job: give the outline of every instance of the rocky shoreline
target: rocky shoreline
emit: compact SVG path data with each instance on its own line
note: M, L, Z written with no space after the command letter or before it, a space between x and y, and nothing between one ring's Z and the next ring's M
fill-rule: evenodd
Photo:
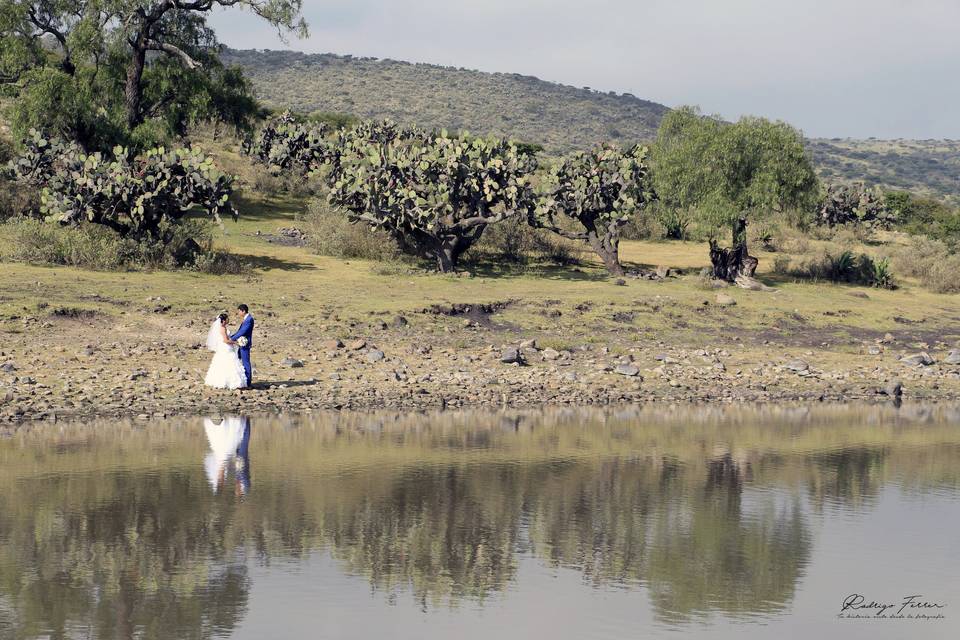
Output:
M773 343L702 348L610 335L588 342L538 344L536 339L483 326L468 318L457 320L426 315L413 325L403 316L363 323L303 327L273 319L257 336L255 388L236 392L210 390L201 384L210 356L196 340L204 321L189 316L163 319L175 328L159 340L139 327L126 326L100 316L28 320L15 340L7 340L0 350L0 422L10 424L26 421L125 417L147 419L189 414L307 412L326 410L420 410L450 407L531 407L543 405L594 405L719 402L765 403L794 401L821 402L912 400L947 401L960 399L960 352L952 345L900 343L894 335L832 349L804 349Z

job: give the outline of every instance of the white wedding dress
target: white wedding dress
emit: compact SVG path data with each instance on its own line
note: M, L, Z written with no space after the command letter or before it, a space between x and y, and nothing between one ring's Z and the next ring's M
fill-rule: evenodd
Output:
M246 387L246 376L243 365L238 356L237 347L224 342L220 333L219 319L215 321L208 335L207 346L214 354L205 378L205 384L213 388L233 390Z
M209 483L216 495L226 476L226 466L230 459L235 456L243 437L243 423L239 417L224 417L222 421L218 423L209 418L204 418L204 426L210 449L204 459L204 469Z

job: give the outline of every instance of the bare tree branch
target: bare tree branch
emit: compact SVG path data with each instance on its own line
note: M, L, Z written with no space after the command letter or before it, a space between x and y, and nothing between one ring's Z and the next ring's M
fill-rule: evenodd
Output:
M181 49L169 43L152 40L147 40L145 44L148 50L160 51L176 57L180 58L186 67L190 69L196 69L201 67L202 65Z

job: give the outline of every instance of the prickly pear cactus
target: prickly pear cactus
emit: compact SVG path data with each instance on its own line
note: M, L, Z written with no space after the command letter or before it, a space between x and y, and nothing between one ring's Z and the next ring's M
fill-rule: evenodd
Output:
M516 145L502 140L448 136L443 132L434 136L367 135L368 129L359 129L345 136L335 171L330 173L330 202L347 210L352 220L361 221L391 233L405 250L436 260L441 272L454 269L460 255L480 238L486 225L526 211L534 205L535 199L529 176L536 168L535 160L528 155L518 153Z
M618 257L619 232L621 227L646 206L653 198L648 179L647 148L636 146L626 151L612 146L605 146L588 153L579 152L567 157L553 172L551 189L534 210L530 221L532 225L551 230L567 238L586 241L601 258L610 272L620 276L623 272Z
M817 222L822 225L833 226L854 223L886 228L896 222L896 215L887 206L882 192L877 189L870 189L861 183L851 185L841 184L833 184L828 187L818 211Z
M237 217L237 213L230 201L233 177L219 172L212 159L196 148L167 150L163 148L152 149L134 158L125 147L116 147L110 157L100 153L87 154L77 146L34 132L24 143L24 153L10 164L17 181L37 186L40 190L40 212L46 219L64 224L94 223L106 225L128 236L138 238L157 237L162 221L180 218L189 210L198 209L219 222L223 216Z

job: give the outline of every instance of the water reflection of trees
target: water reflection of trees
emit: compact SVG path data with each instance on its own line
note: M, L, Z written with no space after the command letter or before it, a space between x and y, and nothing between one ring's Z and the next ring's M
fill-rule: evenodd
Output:
M255 490L242 502L227 492L213 496L198 467L204 451L169 433L162 441L169 465L157 468L155 451L134 438L126 446L125 470L102 474L103 459L89 459L100 447L59 447L56 459L35 455L49 470L38 476L33 465L0 457L0 601L12 602L17 615L12 637L65 636L69 628L88 624L97 637L203 637L231 630L246 609L250 583L244 567L248 555L266 562L328 549L348 572L363 576L385 593L412 593L423 607L479 599L504 590L517 576L517 553L528 551L545 563L578 570L590 585L646 585L656 614L675 621L715 611L740 614L777 610L789 603L811 553L811 536L800 498L858 506L893 475L919 485L956 480L956 447L850 443L800 451L772 450L744 437L746 426L716 437L717 425L686 433L623 428L615 423L569 431L515 420L509 430L497 422L487 429L390 432L389 425L330 435L275 429L250 446L258 470ZM129 452L144 452L142 463Z
M15 604L16 627L13 637L72 637L82 630L84 636L130 638L208 637L215 631L229 631L245 610L249 581L244 563L232 562L218 534L233 526L231 514L214 508L183 508L197 498L194 480L182 474L115 473L102 475L48 477L19 484L17 495L3 497L0 522L0 591Z

